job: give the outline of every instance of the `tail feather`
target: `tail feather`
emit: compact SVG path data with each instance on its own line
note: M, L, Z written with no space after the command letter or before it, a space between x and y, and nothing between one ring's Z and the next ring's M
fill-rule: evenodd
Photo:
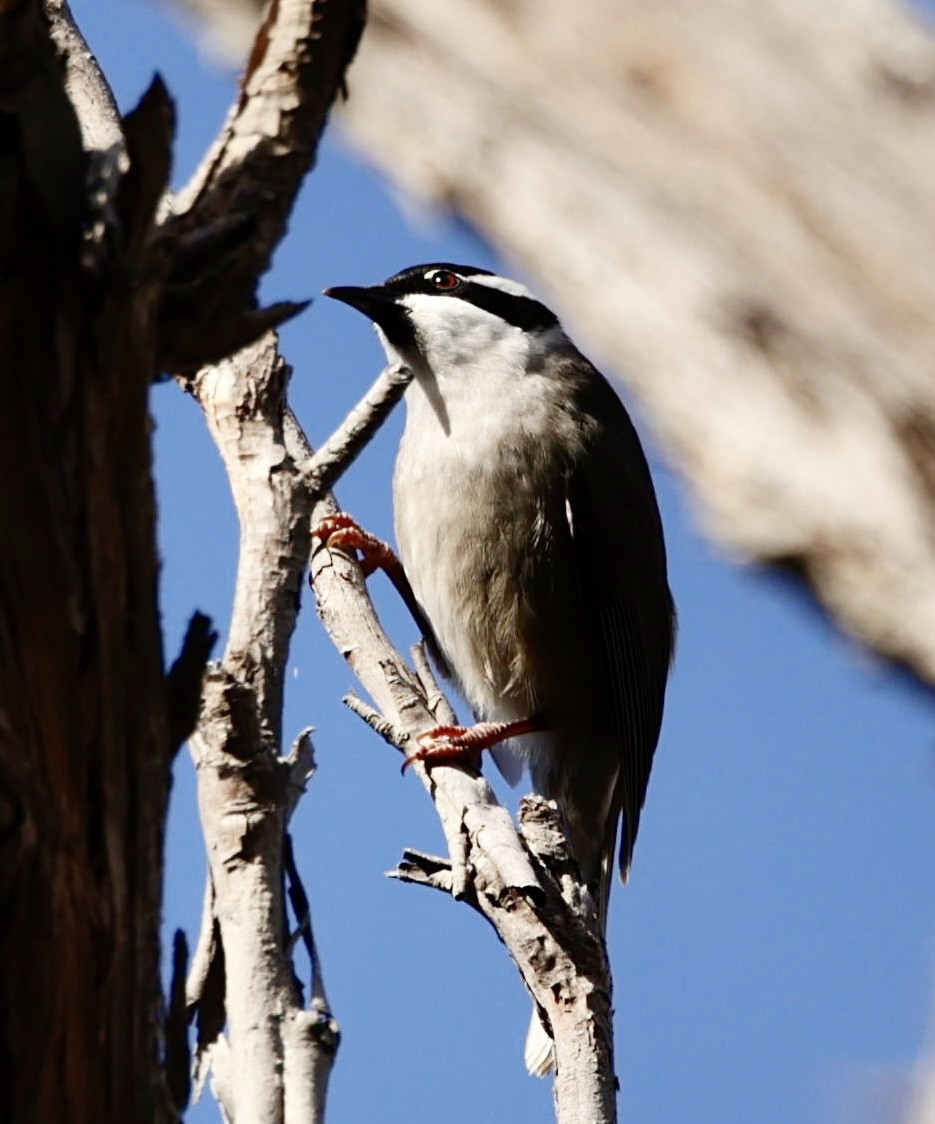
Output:
M555 1070L555 1056L553 1040L544 1027L537 1011L534 1007L527 1033L524 1054L524 1059L527 1071L532 1076L545 1077Z
M622 782L618 779L604 823L603 834L598 847L587 847L586 842L590 834L578 839L577 851L583 878L595 895L599 928L602 936L606 936L610 892L617 873L624 884L628 879L632 842L628 837L626 822L622 827L619 859L617 853L617 837L621 803ZM524 1060L528 1074L544 1078L554 1072L556 1067L554 1042L539 1016L538 1010L534 1005L525 1041ZM566 821L570 834L574 835L573 826Z

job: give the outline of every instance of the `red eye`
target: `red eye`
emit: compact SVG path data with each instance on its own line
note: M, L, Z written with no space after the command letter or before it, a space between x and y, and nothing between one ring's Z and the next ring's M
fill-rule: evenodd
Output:
M451 292L458 288L461 283L461 279L457 275L450 271L444 270L436 270L427 275L427 279L436 291L445 292Z

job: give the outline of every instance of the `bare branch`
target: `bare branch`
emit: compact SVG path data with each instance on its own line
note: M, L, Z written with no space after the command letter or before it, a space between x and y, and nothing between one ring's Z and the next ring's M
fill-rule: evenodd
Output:
M345 695L342 702L354 713L370 726L384 741L405 753L405 748L410 739L409 735L401 732L375 709L355 694L351 692Z
M223 809L231 806L232 796L212 797L221 760L225 760L225 784L243 785L265 767L263 753L249 752L273 722L267 711L274 674L255 636L277 594L262 595L276 558L285 559L294 575L297 555L281 541L289 522L283 512L301 513L296 537L307 541L307 483L314 457L303 433L284 403L285 377L276 394L270 392L276 365L269 341L236 361L198 377L194 385L227 462L242 523L242 560L231 639L222 666L208 680L201 735L195 742L205 823L221 819L212 836L212 872L220 903L223 893L240 902L253 901L260 887L251 884L245 832L250 834L249 854L263 853L268 819L242 791L237 823L224 828ZM508 946L526 982L556 1033L557 1055L563 1078L560 1119L571 1119L571 1103L590 1105L594 1122L612 1121L614 1100L610 1058L610 982L602 945L587 917L572 910L541 862L533 858L484 779L459 768L437 767L430 773L418 762L413 767L436 804L451 856L448 869L405 869L399 873L444 888L478 908ZM437 722L425 699L431 693L436 711L443 703L423 652L418 659L421 675L431 681L428 693L391 645L374 614L356 561L336 550L317 548L312 551L312 567L320 614L336 643L386 717L353 696L348 704L395 746L404 746ZM274 1057L268 1053L225 1068L230 1103L251 1105L250 1111L272 1111L278 1091L251 1102L242 1082L256 1083L259 1064L269 1065ZM254 488L273 490L278 475L288 498L267 529L279 528L276 549L263 549L250 531L260 499ZM218 908L229 978L241 978L249 960L242 950L231 951L224 930L224 911ZM236 992L229 1000L230 1044L219 1041L213 1051L235 1048L248 1012L235 1009ZM247 697L223 668L238 666L256 692ZM333 499L324 495L312 508L313 524L335 511ZM263 895L275 904L279 892L262 868L251 877L263 877ZM317 999L323 1025L330 1019L323 993ZM255 974L264 950L249 948ZM267 702L254 711L248 703L251 697ZM278 916L265 918L261 929L278 923ZM251 657L246 661L244 643L252 638ZM245 373L251 363L256 370L253 384ZM206 729L216 741L213 749L207 744ZM245 631L241 614L253 623ZM297 905L303 926L306 911Z
M201 371L189 386L205 412L207 424L225 459L241 529L238 571L231 626L223 663L233 674L255 690L261 723L274 743L279 743L284 670L298 608L301 577L308 551L307 504L282 441L281 404L292 371L277 354L274 337L268 335L233 358Z
M426 704L439 725L453 725L457 723L457 716L440 687L428 657L426 640L422 640L410 649L419 682L425 695Z
M86 41L75 23L67 0L45 0L44 7L49 16L51 39L65 67L65 89L77 115L85 151L100 153L110 153L116 164L121 162L118 155L124 150L119 110L112 91ZM121 171L127 170L124 162Z
M169 731L169 752L174 755L195 728L200 704L202 680L209 655L217 639L217 633L212 628L210 619L197 611L190 619L179 655L173 663L166 676L167 716Z
M314 753L314 748L311 738L313 727L308 727L301 731L294 741L289 753L280 761L286 769L286 791L287 795L286 812L286 823L290 820L294 810L306 790L306 786L317 768Z
M404 882L440 890L449 895L453 895L452 865L449 860L423 852L407 848L395 870L387 872L387 876Z
M296 864L296 856L292 850L292 837L287 831L283 848L283 865L289 884L289 899L293 913L296 917L296 931L293 935L293 941L299 939L305 944L311 969L311 1007L317 1009L319 1013L327 1011L330 1018L330 1007L325 989L325 972L318 957L318 951L311 925L311 910L308 903L308 897Z
M233 612L226 651L207 676L199 728L191 743L198 774L199 802L208 850L213 893L195 958L199 974L191 980L190 997L223 955L228 1036L218 1035L202 1045L228 1117L282 1122L319 1120L339 1035L325 1000L319 959L312 940L308 903L293 865L289 883L301 930L312 957L314 985L310 1010L304 1010L290 962L291 945L284 929L283 868L290 866L286 824L314 764L309 731L298 736L287 758L279 758L283 680L308 545L308 507L305 490L283 440L283 405L289 370L276 353L276 340L269 336L229 360L201 372L188 386L197 398L226 465L241 524L241 543Z
M394 877L446 890L480 910L510 950L526 984L554 1030L559 1074L555 1084L558 1120L607 1124L615 1119L609 967L591 912L576 913L566 902L557 883L538 860L534 865L509 817L483 778L452 767L437 767L430 773L418 762L412 767L435 802L451 856L448 863L409 852ZM317 546L312 554L312 577L320 614L331 637L383 713L351 696L346 702L395 747L414 743L416 736L436 723L417 675L412 672L392 646L375 615L357 562L340 552ZM304 480L314 455L294 417L287 410L282 429L286 445ZM326 494L313 506L313 525L336 511L334 501ZM424 655L419 653L420 670L432 683L433 706L439 707L438 690Z
M105 230L118 230L117 197L122 177L129 171L129 161L118 108L112 90L74 20L66 0L45 0L44 7L49 16L52 41L65 69L65 89L77 115L84 150L87 156L88 214L85 221L85 264L95 271L103 265L106 255Z
M257 284L284 232L299 187L313 163L326 118L357 45L364 22L364 0L273 0L268 7L235 101L217 141L163 225L163 235L177 263L161 307L162 362L167 369L186 372L232 353L303 307L288 303L257 313ZM204 252L191 253L191 244L207 231L225 230L224 251L212 254L206 263Z
M181 930L176 930L173 943L173 962L169 1004L165 1022L165 1070L167 1087L175 1108L181 1113L188 1103L191 1088L190 1061L188 1042L188 1020L186 1008L186 976L188 952L185 936Z
M492 924L514 958L526 984L554 1033L558 1071L555 1090L558 1121L584 1121L601 1124L615 1120L609 967L591 910L577 913L564 898L558 882L538 859L534 860L485 780L460 768L437 766L429 773L418 761L413 768L435 803L450 852L451 865L411 851L393 877L445 890L473 905ZM344 655L383 714L353 705L397 747L407 734L411 743L437 722L419 681L392 646L376 618L357 563L339 551L313 547L312 578L321 618L339 651ZM287 425L285 431L298 464L311 455L300 432ZM313 510L313 524L332 512L334 502L323 498Z
M264 22L257 32L240 88L219 136L188 185L177 196L176 209L194 228L207 218L226 213L256 213L274 228L255 249L258 256L269 252L280 237L300 183L312 165L326 119L345 72L354 55L364 25L365 5L361 0L278 0L268 6Z
M213 886L209 878L206 882L198 941L189 963L186 984L186 1004L191 1008L197 1005L202 997L211 962L214 956L214 947L216 942L214 895Z
M305 481L313 498L333 488L340 477L350 466L401 398L413 377L413 371L402 365L393 365L384 370L362 400L348 415L337 431L316 451L305 473Z

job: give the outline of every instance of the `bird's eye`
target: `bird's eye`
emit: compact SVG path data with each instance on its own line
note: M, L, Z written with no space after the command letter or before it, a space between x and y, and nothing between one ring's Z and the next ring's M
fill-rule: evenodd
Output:
M427 275L427 279L436 291L443 292L451 292L457 289L461 283L461 279L453 272L446 270L434 270Z

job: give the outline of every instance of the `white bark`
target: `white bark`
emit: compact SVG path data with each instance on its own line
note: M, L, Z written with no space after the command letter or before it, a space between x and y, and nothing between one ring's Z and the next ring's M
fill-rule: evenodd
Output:
M282 925L281 844L301 754L280 762L275 753L281 673L297 600L294 584L307 550L309 511L313 524L336 509L329 496L314 501L323 467L332 475L347 465L386 412L385 401L406 381L402 372L386 372L327 446L329 455L316 458L285 402L286 371L270 339L202 373L191 384L225 461L241 523L241 550L234 615L227 652L208 677L198 734L193 743L211 872L203 933L191 968L191 998L219 1023L208 993L212 958L223 948L228 1033L204 1042L205 1062L214 1069L215 1090L228 1120L319 1121L337 1034L321 988L310 1013L303 1011L292 979ZM456 767L426 769L413 765L435 803L449 844L450 859L408 853L396 876L442 889L470 904L495 927L554 1032L558 1070L555 1088L557 1117L564 1124L610 1124L615 1118L609 969L590 900L581 890L553 809L536 799L525 806L523 838L483 778ZM391 646L373 612L358 564L338 551L315 548L311 559L319 612L332 637L386 717L357 704L376 728L398 747L414 746L418 733L452 717L420 654L413 672Z
M202 931L189 979L189 1004L201 1007L201 1018L227 1023L227 1033L202 1043L201 1068L214 1067L214 1088L228 1121L300 1124L324 1120L325 1090L340 1035L327 1005L319 957L313 957L314 989L308 1008L297 990L291 964L290 934L283 931L283 842L288 818L297 799L297 786L311 770L311 745L304 734L289 757L279 758L282 681L308 547L308 502L282 438L282 401L289 372L276 353L275 338L267 337L231 360L206 369L191 384L225 463L242 529L236 590L227 650L207 677L198 732L190 741L198 775L199 804L208 852L211 882ZM207 993L206 977L223 949L224 1003ZM310 918L297 918L297 927L310 926Z
M281 0L267 9L226 124L192 181L167 210L161 236L181 259L180 284L162 309L173 345L162 358L173 369L186 372L213 358L240 350L183 382L198 400L225 464L241 528L237 581L226 652L207 675L198 730L191 742L210 871L203 929L189 977L189 1005L199 1013L198 1069L200 1079L210 1067L224 1118L237 1124L311 1124L323 1120L327 1085L340 1036L326 997L305 894L292 861L286 825L312 761L308 734L302 735L290 755L280 756L283 679L308 551L310 498L284 443L283 406L289 373L269 335L243 348L242 344L299 307L256 310L256 284L283 232L296 193L313 160L327 113L357 41L362 15L361 0ZM313 984L307 1005L292 970L292 947L301 937L312 961ZM286 933L285 884L295 916L295 932ZM213 245L219 251L208 269L193 270Z

